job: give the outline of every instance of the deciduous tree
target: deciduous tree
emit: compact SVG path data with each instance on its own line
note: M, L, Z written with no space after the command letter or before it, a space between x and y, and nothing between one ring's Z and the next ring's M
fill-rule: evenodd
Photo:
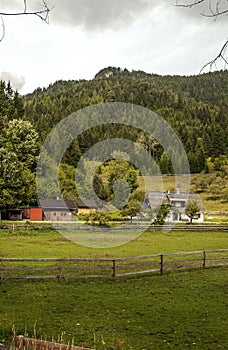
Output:
M190 223L192 223L192 221L196 214L200 212L200 208L199 205L196 200L190 200L192 201L188 201L187 205L186 205L184 213L190 218Z

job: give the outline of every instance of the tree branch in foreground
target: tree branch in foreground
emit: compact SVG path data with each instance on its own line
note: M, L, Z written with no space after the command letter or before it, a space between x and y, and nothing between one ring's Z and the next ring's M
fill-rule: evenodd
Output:
M24 0L24 10L21 12L0 12L1 19L2 25L2 35L0 39L0 43L2 41L5 36L5 27L3 17L6 16L18 16L33 15L38 17L43 21L48 24L49 24L49 14L53 7L51 9L48 5L46 1L47 0L42 0L42 5L41 3L42 8L40 10L32 11L28 11L27 6L27 0Z
M1 17L1 21L2 29L2 34L0 40L0 42L4 39L5 35L5 26L2 15Z
M227 8L221 8L222 0L217 0L216 4L213 9L212 4L210 0L208 4L209 13L201 12L201 15L205 17L211 18L215 18L215 20L220 16L228 14L228 1L226 0L225 0ZM228 60L226 54L226 53L228 49L228 39L227 39L221 49L218 55L213 59L207 63L201 68L200 73L207 67L210 66L211 71L214 65L217 69L216 64L220 59L225 63L225 66L228 65ZM190 8L194 7L207 2L206 0L195 0L188 3L187 4L181 3L177 0L175 6L179 7Z
M212 60L207 63L201 68L200 73L202 73L205 68L209 66L210 66L210 70L212 70L213 66L216 66L217 61L221 59L225 64L225 66L228 65L228 60L226 56L226 52L228 48L228 38L225 43L217 56Z

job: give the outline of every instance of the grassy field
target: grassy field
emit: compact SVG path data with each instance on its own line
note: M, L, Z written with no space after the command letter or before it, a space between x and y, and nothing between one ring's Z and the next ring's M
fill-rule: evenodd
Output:
M134 350L179 349L225 349L228 341L227 331L227 292L228 288L227 269L223 268L209 268L211 269L169 273L162 276L155 275L138 277L118 278L115 283L110 279L104 279L64 280L60 282L51 280L35 281L5 281L0 287L0 342L10 343L12 335L12 327L15 326L17 334L23 334L28 332L29 336L33 336L34 326L38 337L45 337L50 340L54 337L57 342L63 333L63 341L68 342L74 338L75 344L80 345L95 346L97 350L130 349ZM146 232L135 240L120 247L105 249L94 249L77 245L67 240L55 231L14 231L0 230L0 257L34 258L67 257L122 257L183 251L219 249L228 248L228 232Z
M35 328L38 339L42 337L51 340L53 336L58 341L62 334L63 342L71 341L74 337L74 344L94 347L98 350L125 349L139 350L174 349L199 349L227 349L228 338L227 301L227 289L228 285L227 272L224 268L212 268L210 269L171 273L163 276L147 276L134 278L118 279L115 283L108 279L104 280L94 280L64 281L59 282L53 281L17 281L5 282L0 287L0 342L10 341L12 334L12 327L15 326L17 334L26 334L32 336Z
M222 249L228 248L228 233L226 232L148 232L144 233L136 239L124 245L118 247L112 248L95 249L83 246L77 245L68 240L55 231L16 231L0 230L0 257L9 258L58 258L85 257L89 258L98 257L104 258L109 257L124 257L176 252L201 250Z

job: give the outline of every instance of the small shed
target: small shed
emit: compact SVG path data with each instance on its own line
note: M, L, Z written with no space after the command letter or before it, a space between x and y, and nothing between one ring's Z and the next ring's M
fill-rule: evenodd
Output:
M32 207L34 208L30 208L30 221L43 221L43 212L42 208L38 207Z

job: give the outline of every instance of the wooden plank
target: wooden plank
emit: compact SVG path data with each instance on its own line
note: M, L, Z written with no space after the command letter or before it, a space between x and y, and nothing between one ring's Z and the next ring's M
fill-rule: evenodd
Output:
M78 347L79 346L61 344L59 343L40 340L30 338L26 338L22 336L18 336L15 340L15 344L18 349L19 350L29 349L42 350L93 350L93 349Z
M113 267L110 266L93 266L95 267L87 268L68 268L64 267L63 266L62 271L97 271L101 270L99 271L109 270Z
M161 270L159 269L151 269L149 270L145 270L132 272L120 273L116 274L116 277L127 276L138 275L145 274L149 273L158 272Z
M194 259L188 260L190 259L186 260L179 260L165 261L165 264L168 265L176 264L181 263L186 263L190 262L189 263L191 262L202 261L202 258L196 258L198 259Z
M161 263L158 261L156 262L152 261L154 262L150 262L138 264L124 265L118 265L118 269L127 269L131 268L131 269L139 267L144 267L154 265L158 265Z
M58 269L58 267L54 268L47 268L43 267L42 269L42 267L38 268L32 267L33 268L23 267L17 267L13 268L3 267L5 268L1 268L1 270L6 271L57 271Z

